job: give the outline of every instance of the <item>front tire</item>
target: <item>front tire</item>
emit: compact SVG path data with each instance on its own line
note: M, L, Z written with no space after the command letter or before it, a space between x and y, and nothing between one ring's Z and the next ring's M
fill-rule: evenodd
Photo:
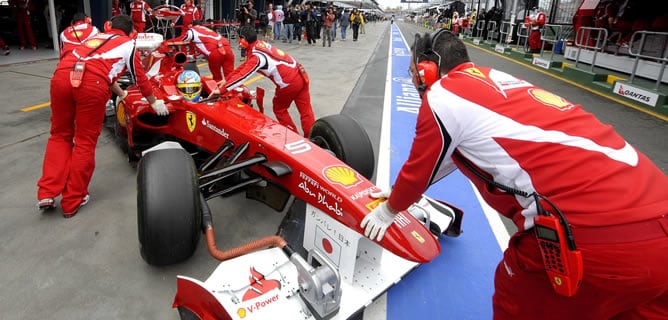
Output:
M174 264L187 259L194 253L201 233L201 216L198 180L194 162L188 153L182 149L162 149L146 153L141 159L138 165L137 186L137 198L138 232L141 255L148 264L158 266Z
M365 130L352 118L343 114L337 114L324 117L317 120L312 127L309 138L313 142L322 148L330 150L335 156L350 166L367 179L371 179L374 173L375 163L375 159L371 142Z

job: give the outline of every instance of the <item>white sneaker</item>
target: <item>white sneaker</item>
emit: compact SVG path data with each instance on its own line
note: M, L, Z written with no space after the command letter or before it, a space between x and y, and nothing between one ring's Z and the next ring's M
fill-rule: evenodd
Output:
M48 210L52 210L56 208L56 206L54 198L44 198L46 199L42 199L38 200L38 202L37 206L39 210L43 210L44 211Z
M84 196L82 201L76 209L71 213L67 213L63 212L63 217L66 218L70 218L76 215L77 214L79 209L84 206L89 202L90 197L91 196L87 195L85 196Z

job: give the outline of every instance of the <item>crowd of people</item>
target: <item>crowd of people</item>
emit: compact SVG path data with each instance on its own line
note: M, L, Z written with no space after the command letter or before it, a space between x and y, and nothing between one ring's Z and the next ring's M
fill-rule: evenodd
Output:
M668 32L668 11L665 5L658 4L658 7L653 2L633 0L602 0L598 4L594 11L593 21L584 24L585 27L594 27L607 29L609 36L608 40L620 47L628 47L632 36L634 32L642 30L661 32Z

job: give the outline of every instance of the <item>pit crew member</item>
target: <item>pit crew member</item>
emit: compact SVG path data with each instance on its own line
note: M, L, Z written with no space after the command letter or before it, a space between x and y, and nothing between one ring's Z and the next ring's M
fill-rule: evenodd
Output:
M135 30L140 33L144 32L147 20L147 16L151 14L152 10L149 4L145 1L140 0L136 0L131 2L130 7L130 15L131 15Z
M301 127L304 136L308 137L312 126L315 120L310 99L310 95L308 75L302 65L285 52L257 38L257 33L253 27L243 27L239 29L240 46L246 49L248 59L236 69L227 79L225 83L219 83L223 92L231 90L249 80L256 71L273 81L276 86L275 94L273 100L273 110L278 122L294 131L299 132L287 110L294 101L300 114Z
M193 0L185 0L183 5L179 8L185 13L182 17L182 27L181 32L182 34L190 28L194 21L202 20L202 13L200 9L195 5Z
M531 52L534 53L540 52L542 46L541 37L541 30L544 26L546 22L546 15L537 8L534 7L531 12L530 15L525 18L525 22L530 29L531 29L528 41L529 47Z
M453 33L443 30L431 35L417 36L411 49L413 82L422 94L422 103L417 118L416 133L408 159L403 165L390 192L377 192L371 196L388 198L363 219L361 226L369 238L380 239L398 211L407 209L433 184L457 168L471 180L486 202L493 208L514 222L518 230L511 238L503 259L496 268L493 302L494 319L668 319L668 269L665 262L668 249L668 177L646 156L630 145L611 126L603 124L580 106L514 76L470 62L464 43ZM556 230L568 232L581 256L582 282L570 296L559 293L557 278L549 277L538 242L553 235L537 233L536 226L545 216L535 220L539 207L553 214L563 213L564 220ZM559 247L572 253L570 246ZM533 195L528 197L521 195L519 191Z
M42 175L37 184L38 209L44 210L56 208L55 198L62 194L61 204L64 218L73 217L89 199L88 187L95 167L95 150L97 141L103 125L102 120L105 115L105 106L113 92L122 98L128 95L115 82L127 69L144 96L158 115L168 115L168 110L162 100L157 100L143 68L133 40L130 36L134 31L131 18L126 15L119 15L112 18L108 30L90 38L74 49L60 60L53 75L50 88L51 108L51 123L50 136L47 142L42 169Z
M234 68L234 54L231 48L229 41L217 32L199 24L199 21L195 21L193 26L189 29L180 37L175 40L179 41L190 42L195 45L196 50L207 58L209 68L213 78L217 82L222 81L225 77L233 72Z
M61 32L60 37L60 55L61 59L75 48L89 38L99 33L99 30L92 24L91 19L84 14L79 12L74 14L71 25Z

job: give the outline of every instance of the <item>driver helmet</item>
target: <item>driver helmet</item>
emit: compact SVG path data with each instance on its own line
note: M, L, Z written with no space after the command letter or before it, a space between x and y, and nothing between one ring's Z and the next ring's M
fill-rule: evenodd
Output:
M187 100L191 102L195 102L199 99L201 92L201 79L197 72L190 70L184 70L178 77L176 86L181 95Z

